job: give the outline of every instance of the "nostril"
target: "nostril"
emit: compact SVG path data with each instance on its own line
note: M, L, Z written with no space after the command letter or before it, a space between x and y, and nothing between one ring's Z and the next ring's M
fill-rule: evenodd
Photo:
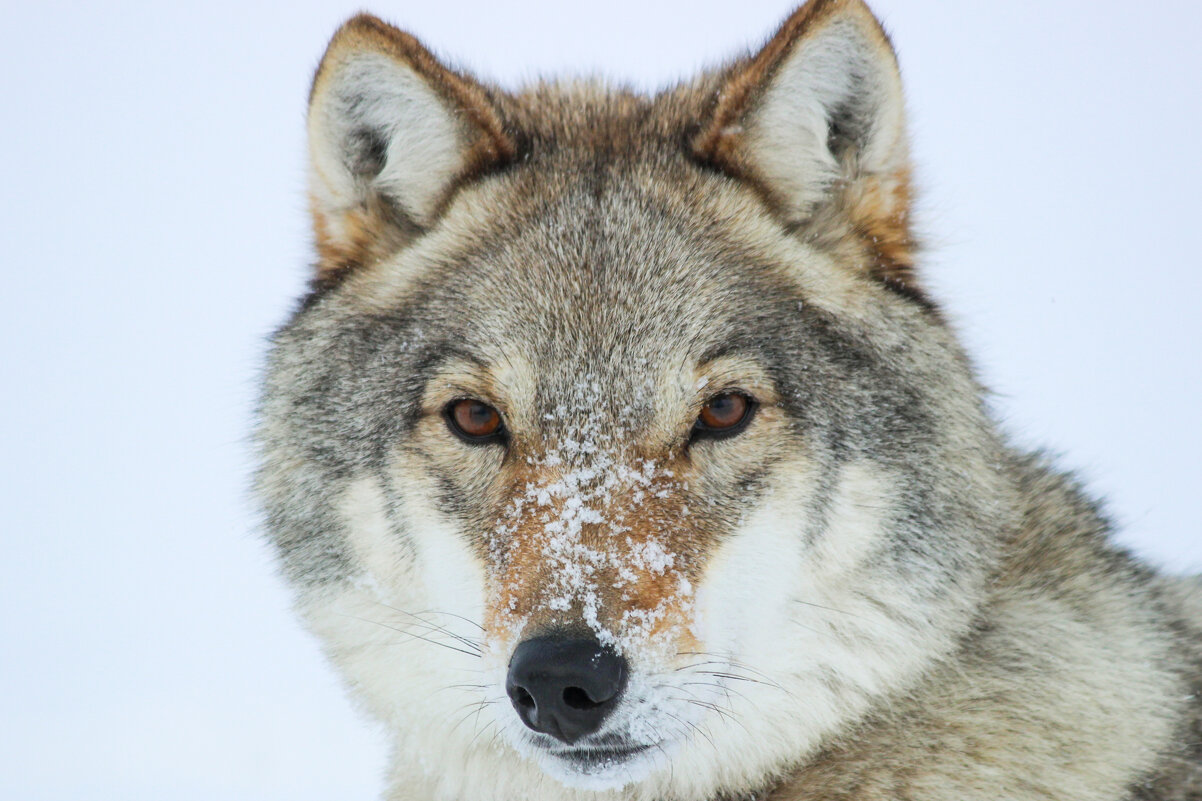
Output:
M513 701L520 706L529 709L535 708L536 703L532 695L524 688L519 686L514 688L510 694Z
M605 702L601 701L594 701L584 689L577 687L567 687L563 693L563 701L568 707L579 710L590 710L600 706Z

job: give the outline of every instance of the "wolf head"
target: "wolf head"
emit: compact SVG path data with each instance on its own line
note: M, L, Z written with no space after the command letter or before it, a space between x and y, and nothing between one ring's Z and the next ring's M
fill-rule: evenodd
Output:
M904 687L966 632L1008 520L997 466L1003 458L964 356L914 277L906 132L896 59L881 26L858 0L816 0L797 11L760 52L650 98L589 83L544 84L510 95L441 65L412 37L368 15L352 19L335 35L315 78L310 105L311 200L318 259L313 291L275 338L261 407L259 494L299 607L360 699L392 732L396 797L506 799L593 797L688 799L753 790L863 716L874 701Z

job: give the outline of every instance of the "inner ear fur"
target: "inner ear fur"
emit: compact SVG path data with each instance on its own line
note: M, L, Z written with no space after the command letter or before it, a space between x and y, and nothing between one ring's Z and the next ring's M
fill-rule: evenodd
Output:
M443 66L416 38L368 14L349 19L334 35L316 72L309 103L310 202L319 259L318 281L331 281L350 269L388 256L436 221L450 196L463 182L514 157L515 145L505 130L488 90L467 76Z
M861 0L811 0L795 12L757 54L731 67L692 146L696 158L754 186L787 224L804 230L806 236L842 250L872 276L891 288L925 302L912 276L915 246L910 226L910 166L901 83L895 53L881 25Z

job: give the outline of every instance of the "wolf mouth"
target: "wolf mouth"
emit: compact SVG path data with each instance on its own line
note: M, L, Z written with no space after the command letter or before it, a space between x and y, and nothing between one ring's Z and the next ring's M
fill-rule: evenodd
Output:
M572 748L555 750L550 752L552 756L565 761L580 769L592 770L619 765L628 761L634 757L651 749L653 745L640 745L623 747L592 747Z

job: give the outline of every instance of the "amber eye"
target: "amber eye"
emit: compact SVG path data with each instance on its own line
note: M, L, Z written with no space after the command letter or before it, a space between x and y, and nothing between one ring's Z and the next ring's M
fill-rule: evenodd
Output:
M713 396L702 408L693 429L693 438L705 435L717 437L734 435L742 431L753 416L755 405L754 401L746 395L734 391Z
M463 440L475 444L497 440L503 437L504 433L501 416L495 408L475 399L463 398L451 402L443 411L450 429Z

